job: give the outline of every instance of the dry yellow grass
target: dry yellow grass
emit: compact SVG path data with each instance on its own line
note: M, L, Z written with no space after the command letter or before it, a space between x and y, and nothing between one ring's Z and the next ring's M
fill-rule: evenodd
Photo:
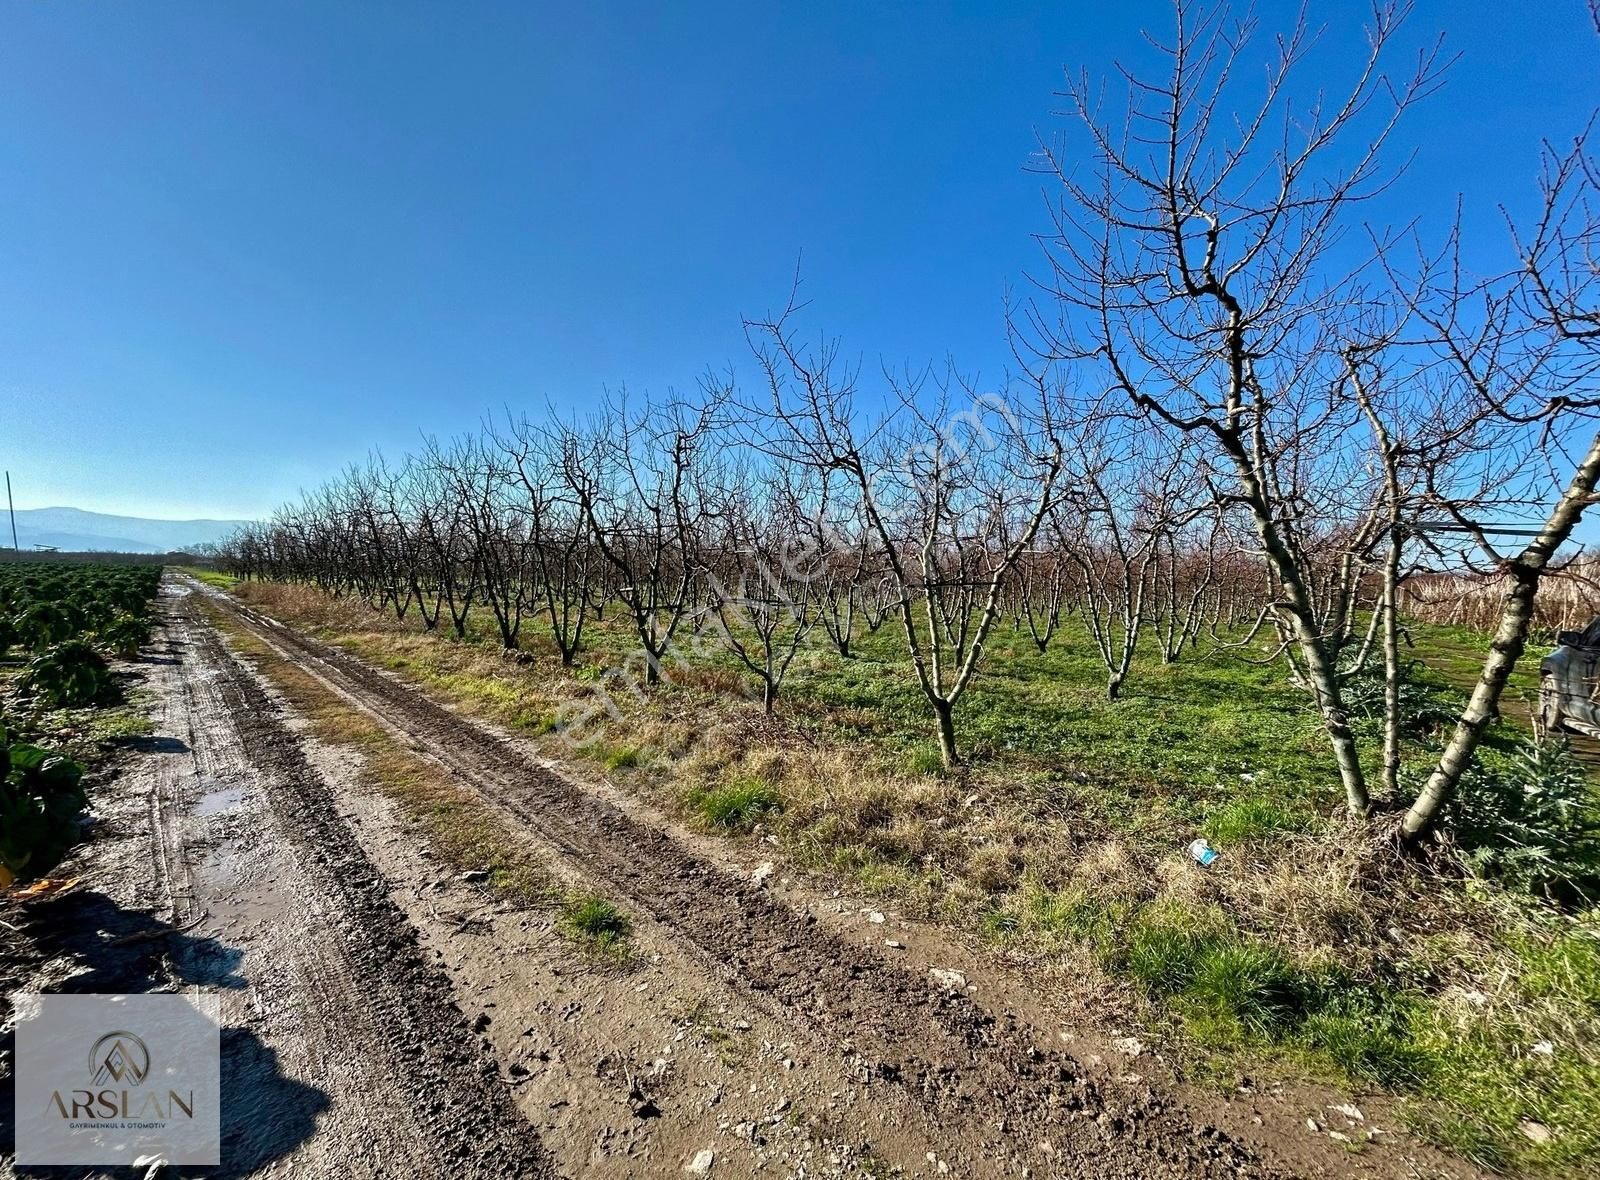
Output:
M1498 624L1508 584L1505 576L1456 574L1420 576L1406 584L1404 607L1407 616L1426 622L1462 626L1491 633ZM1587 553L1544 577L1535 600L1535 629L1544 636L1552 636L1560 630L1582 630L1600 615L1600 555Z

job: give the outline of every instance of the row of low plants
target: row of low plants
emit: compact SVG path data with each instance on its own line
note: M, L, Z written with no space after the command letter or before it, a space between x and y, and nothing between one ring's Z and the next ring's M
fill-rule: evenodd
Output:
M16 562L0 564L0 702L14 715L9 724L0 723L0 887L42 876L56 866L80 836L80 815L86 804L83 763L58 749L46 738L54 711L94 709L114 703L117 693L108 658L131 658L147 640L152 623L152 603L160 580L160 567ZM22 732L39 741L20 739Z
M51 708L88 706L106 701L114 691L106 656L132 657L147 640L151 625L151 605L160 579L160 567L9 563L0 565L0 660L19 653L27 663L14 689L20 700Z

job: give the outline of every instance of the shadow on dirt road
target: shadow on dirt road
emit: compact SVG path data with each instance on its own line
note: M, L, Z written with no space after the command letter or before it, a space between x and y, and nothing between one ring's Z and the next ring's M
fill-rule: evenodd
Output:
M127 910L102 893L86 889L27 906L23 930L42 959L65 959L73 973L52 991L75 994L141 994L174 990L175 984L206 989L244 989L249 983L239 972L244 953L211 937L194 937L141 911ZM246 1176L290 1155L314 1134L318 1117L330 1104L323 1090L283 1074L277 1053L248 1028L232 1027L222 1029L222 1168L178 1168L174 1174L229 1178ZM9 1068L0 1079L0 1143L15 1143L15 1083ZM20 1167L17 1176L64 1177L107 1176L107 1168ZM0 1059L12 1060L14 1032L0 1036Z

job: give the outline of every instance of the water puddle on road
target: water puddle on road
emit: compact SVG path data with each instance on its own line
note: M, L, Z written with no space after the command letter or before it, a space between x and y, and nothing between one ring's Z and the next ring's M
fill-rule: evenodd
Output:
M208 817L229 812L237 808L244 801L245 791L244 786L231 786L212 791L202 795L194 805L192 813L195 817Z

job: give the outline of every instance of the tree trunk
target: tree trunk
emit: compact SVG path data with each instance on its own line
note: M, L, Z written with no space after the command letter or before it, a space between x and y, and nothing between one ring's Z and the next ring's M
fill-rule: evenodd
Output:
M932 702L937 717L942 765L948 770L958 765L960 761L956 743L956 733L953 720L953 706L948 700L936 699Z
M1594 498L1594 489L1600 474L1600 433L1596 434L1564 494L1549 516L1540 534L1506 567L1512 581L1505 600L1501 621L1475 690L1431 776L1402 821L1402 838L1412 844L1431 831L1471 762L1486 727L1497 714L1499 697L1525 645L1538 585L1552 557L1569 536Z
M1267 558L1278 580L1286 605L1293 636L1305 665L1305 670L1345 789L1348 811L1359 818L1368 815L1370 803L1356 743L1344 710L1334 662L1316 626L1309 595L1293 557L1285 547L1260 492L1260 485L1252 473L1246 472L1245 484Z
M1401 539L1398 521L1391 523L1391 536L1384 570L1383 598L1379 609L1383 611L1383 637L1385 680L1385 726L1382 777L1382 787L1392 797L1398 792L1400 763L1401 697L1402 670L1400 656L1398 614L1398 589L1401 555Z

